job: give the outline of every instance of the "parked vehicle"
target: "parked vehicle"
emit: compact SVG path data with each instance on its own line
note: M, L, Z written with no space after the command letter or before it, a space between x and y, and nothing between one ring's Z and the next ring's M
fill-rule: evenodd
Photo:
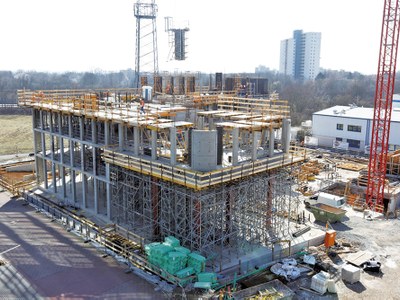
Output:
M323 192L321 192L317 194L312 196L308 199L304 201L305 206L308 208L312 205L319 204L325 204L334 207L338 208L342 207L345 203L345 201L344 197L339 196Z

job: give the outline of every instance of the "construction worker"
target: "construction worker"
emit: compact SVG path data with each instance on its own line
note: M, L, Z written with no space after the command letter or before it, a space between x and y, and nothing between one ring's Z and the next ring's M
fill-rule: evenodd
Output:
M145 103L142 97L140 100L140 114L145 114L145 112L144 107Z

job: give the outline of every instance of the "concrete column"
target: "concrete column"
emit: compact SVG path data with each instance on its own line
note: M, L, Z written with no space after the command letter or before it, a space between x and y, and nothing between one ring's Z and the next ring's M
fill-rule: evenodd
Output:
M118 135L119 147L121 151L124 147L124 125L121 123L119 123L118 126Z
M111 220L112 217L111 212L111 188L110 177L110 164L108 163L106 163L106 197L107 211L107 215L110 220Z
M261 129L260 145L260 146L264 148L265 147L266 137L266 129L264 128Z
M171 127L170 130L170 162L172 166L176 165L176 134L177 132L176 127Z
M93 144L97 144L98 143L98 139L97 122L93 119L91 120L92 136L92 140Z
M54 134L54 113L50 111L49 113L50 115L49 121L50 123L49 130L50 128L50 144L51 154L50 152L51 160L51 166L52 178L53 192L57 194L57 174L55 158L55 152L59 150L55 148L55 143L54 139L57 137Z
M82 189L82 204L83 208L86 208L87 206L87 177L85 174L85 163L86 165L85 159L86 161L85 152L85 144L81 143L80 160L81 158L81 171Z
M72 115L69 115L68 118L69 141L70 162L70 180L72 204L76 204L76 173L73 169L75 164L74 163L74 143L72 139L74 137L73 136Z
M75 171L71 169L71 178L70 178L72 193L72 198L73 204L76 204L77 200L76 189L76 171Z
M110 144L110 130L109 121L104 121L104 130L105 140L105 144L106 146Z
M259 136L259 132L253 130L252 133L252 159L253 161L257 160L257 152Z
M283 149L282 149L285 154L287 154L289 153L290 145L290 138L291 120L289 119L283 119L282 130L282 145Z
M40 138L40 134L34 129L38 128L36 126L36 120L38 111L34 109L33 110L32 115L32 119L33 137L34 147L35 165L35 169L37 178L37 183L39 183L42 176L39 165L39 160L37 156L38 150L38 146L39 140L38 135Z
M140 130L138 126L135 126L134 129L134 153L137 157L139 154L140 138L139 139Z
M215 128L214 123L214 118L213 117L209 117L209 130L211 130L215 129L214 126Z
M94 193L93 198L94 196L94 209L95 213L99 213L99 208L98 201L99 203L98 194L98 180L94 175L93 177L93 187Z
M274 153L274 141L275 137L274 134L274 130L271 126L269 134L269 157L273 157Z
M64 157L65 153L64 144L64 140L62 130L62 113L59 113L58 117L59 139L59 143L60 163L59 174L61 181L62 197L64 200L67 196L66 182L65 175L65 164Z
M40 111L40 122L42 130L41 133L42 154L43 158L42 160L43 170L43 176L44 188L47 189L48 189L48 180L47 175L48 171L47 168L46 153L46 144L44 128L43 111Z
M239 143L239 128L233 128L232 133L232 165L234 166L238 165L238 161Z
M202 130L204 129L204 118L203 116L199 116L197 120L197 129Z
M152 159L155 160L157 159L157 132L156 130L152 130L151 133L151 149Z

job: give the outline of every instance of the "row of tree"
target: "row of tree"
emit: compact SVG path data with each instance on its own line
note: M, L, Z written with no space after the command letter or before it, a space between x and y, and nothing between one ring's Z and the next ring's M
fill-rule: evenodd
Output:
M310 119L313 112L335 105L345 105L354 104L360 106L373 107L376 76L342 71L322 71L314 81L296 81L282 75L277 72L266 69L255 74L241 74L241 76L267 78L269 82L269 91L279 93L281 99L288 100L291 108L292 125L299 125L302 121ZM129 69L117 72L72 72L62 73L32 72L20 71L16 72L6 71L0 71L0 103L17 103L16 94L17 89L41 90L64 89L89 89L112 88L123 88L134 87L135 77L134 71ZM208 85L210 78L209 74L201 74L201 81L203 85ZM399 90L399 80L395 90Z

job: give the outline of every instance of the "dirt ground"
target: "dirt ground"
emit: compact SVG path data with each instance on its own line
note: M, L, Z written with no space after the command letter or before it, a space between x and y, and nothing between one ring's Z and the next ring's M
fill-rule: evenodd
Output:
M0 126L1 130L0 139L0 155L8 154L27 153L33 152L33 144L32 121L32 117L29 115L0 115Z
M336 231L338 240L345 240L355 246L361 251L365 251L369 252L382 264L380 273L374 273L361 271L361 278L359 282L351 284L340 280L336 282L337 294L331 293L327 293L322 296L306 291L299 289L300 285L309 289L311 285L311 276L305 276L287 285L297 294L294 299L339 299L343 300L352 299L400 299L400 287L399 283L400 269L400 253L398 250L400 247L400 236L399 232L400 224L400 219L385 219L381 217L370 219L364 219L361 212L353 212L351 208L348 208L348 217L341 223L331 224ZM346 263L346 259L352 253L343 253L336 256L331 262L337 266L339 270ZM314 223L317 226L324 227L323 224Z
M377 213L368 213L365 217L363 212L353 210L350 206L344 206L347 211L345 218L342 221L331 225L337 234L336 240L344 240L357 247L359 251L365 251L382 264L380 273L373 273L361 271L361 278L359 282L352 284L340 280L336 282L337 294L327 293L322 296L306 291L298 289L301 286L310 288L311 282L311 276L304 277L295 282L287 284L297 293L294 299L338 299L343 300L352 299L400 299L400 287L399 283L400 271L400 218L392 217L388 219ZM345 182L352 178L356 178L360 173L341 169L337 169L335 175L335 180L339 180ZM325 185L327 176L326 172L321 172L316 178L315 182L309 182L308 185L312 190L317 191L321 186ZM349 253L341 253L331 261L340 269L347 262L346 258L353 254ZM311 224L324 230L326 225L315 221L311 213ZM301 196L304 200L307 197ZM310 213L306 209L306 214Z

